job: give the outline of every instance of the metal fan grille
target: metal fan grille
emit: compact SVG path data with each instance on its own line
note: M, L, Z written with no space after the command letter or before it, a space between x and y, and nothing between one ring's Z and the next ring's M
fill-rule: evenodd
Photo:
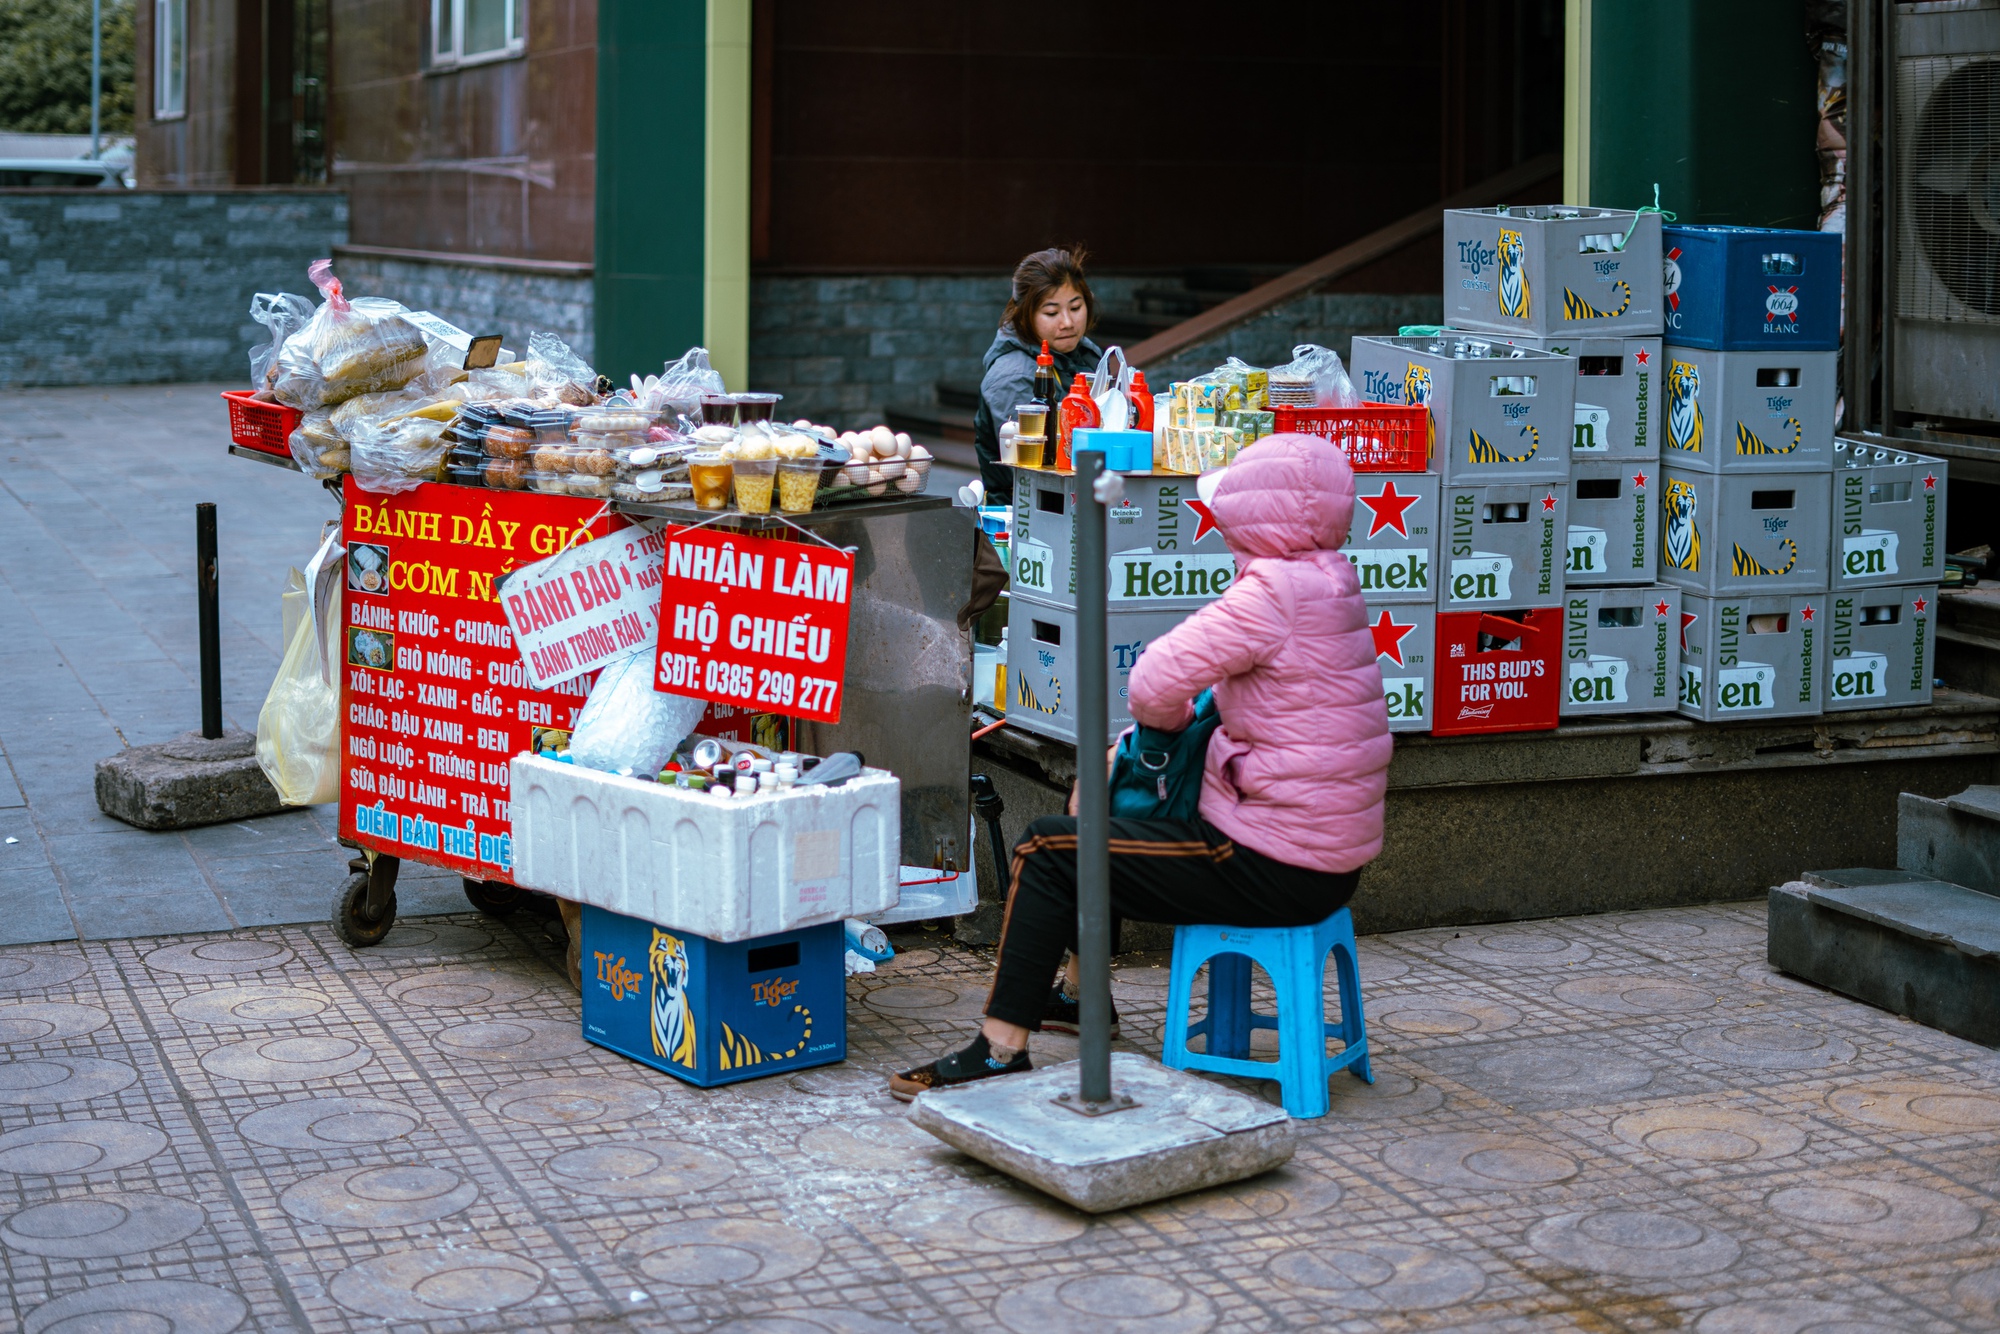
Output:
M1901 154L1897 302L1900 317L1965 323L2000 324L2000 58L1980 55L1912 58L1899 61L1896 96Z

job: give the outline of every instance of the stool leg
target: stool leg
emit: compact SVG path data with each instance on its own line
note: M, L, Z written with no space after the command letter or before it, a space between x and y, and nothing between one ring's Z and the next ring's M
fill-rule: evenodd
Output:
M1280 1073L1282 1100L1287 1112L1295 1118L1311 1119L1325 1116L1329 1109L1326 1068L1324 1002L1320 990L1319 973L1314 960L1315 946L1310 929L1289 931L1282 947L1284 962L1281 977L1274 974L1279 1000Z
M1192 941L1184 938L1184 928L1177 928L1174 952L1170 965L1170 979L1166 1018L1162 1033L1162 1064L1173 1069L1187 1069L1187 1043L1190 1036L1189 1014L1191 1003L1191 985L1194 972L1199 965L1193 961L1197 948Z
M1207 1027L1209 1055L1245 1060L1250 1056L1251 960L1242 954L1216 954L1209 959L1209 1011Z
M1351 932L1332 946L1339 986L1342 1020L1340 1033L1349 1051L1358 1049L1359 1054L1348 1066L1350 1071L1370 1085L1374 1082L1367 1051L1367 1039L1358 968L1358 954Z

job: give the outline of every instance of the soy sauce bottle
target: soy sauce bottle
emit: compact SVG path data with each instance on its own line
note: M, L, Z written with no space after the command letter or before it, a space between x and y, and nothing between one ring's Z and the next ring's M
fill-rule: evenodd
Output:
M1037 360L1031 395L1034 400L1043 404L1048 411L1045 420L1042 468L1056 467L1056 444L1057 428L1064 391L1047 341L1043 339Z

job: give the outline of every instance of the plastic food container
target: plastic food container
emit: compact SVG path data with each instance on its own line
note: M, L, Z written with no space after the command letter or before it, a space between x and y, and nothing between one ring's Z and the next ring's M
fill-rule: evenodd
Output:
M734 426L738 423L738 410L735 398L728 394L704 394L702 401L702 419L705 424L713 425Z
M738 424L756 421L770 421L773 417L777 403L782 399L782 395L773 393L741 393L733 395L736 404Z
M803 459L785 459L778 462L778 505L781 512L792 514L808 513L813 508L824 466L817 457Z
M535 445L535 432L528 428L503 425L493 425L486 428L484 438L488 453L494 457L511 458L524 458Z
M705 510L723 510L728 508L733 476L731 464L717 453L704 452L691 455L688 461L688 470L692 493L698 508Z
M752 514L768 514L771 510L777 463L776 458L758 459L739 459L732 461L736 505L742 512Z

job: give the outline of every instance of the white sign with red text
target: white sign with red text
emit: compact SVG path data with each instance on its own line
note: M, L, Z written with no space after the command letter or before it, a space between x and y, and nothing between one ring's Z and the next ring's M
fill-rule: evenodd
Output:
M601 540L581 544L507 575L497 590L530 680L535 689L550 689L656 641L665 543L657 526L627 528Z

